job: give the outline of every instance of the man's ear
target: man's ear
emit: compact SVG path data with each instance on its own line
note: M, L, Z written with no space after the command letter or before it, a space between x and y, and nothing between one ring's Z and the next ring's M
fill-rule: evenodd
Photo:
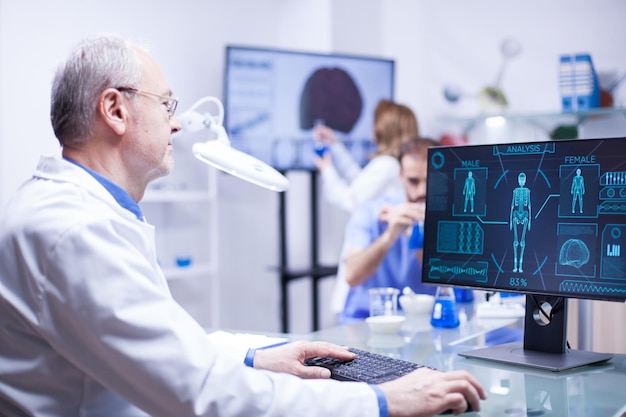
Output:
M98 101L97 112L102 119L104 123L108 125L113 131L119 135L122 135L126 132L129 113L123 95L119 90L112 88L107 88L101 93Z

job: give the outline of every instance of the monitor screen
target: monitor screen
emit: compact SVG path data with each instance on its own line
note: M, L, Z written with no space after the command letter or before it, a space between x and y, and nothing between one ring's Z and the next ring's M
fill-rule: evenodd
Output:
M321 54L237 46L226 46L225 86L224 90L225 126L233 146L281 170L296 169L315 169L313 161L314 149L312 130L316 124L322 123L333 129L358 163L364 165L374 149L372 138L374 109L380 99L393 99L394 77L394 61L380 58L330 54Z
M541 300L554 297L608 300L624 302L626 298L626 160L625 156L626 138L612 138L505 144L429 148L424 249L423 283L460 286L480 289L542 295ZM525 333L536 331L528 329L535 305L529 306L527 295ZM564 345L565 340L556 340L557 345ZM525 344L530 336L525 334Z
M622 301L626 300L626 163L624 139L596 139L513 144L430 148L429 155L424 257L426 263L424 281L482 288L487 290L512 291L594 299Z

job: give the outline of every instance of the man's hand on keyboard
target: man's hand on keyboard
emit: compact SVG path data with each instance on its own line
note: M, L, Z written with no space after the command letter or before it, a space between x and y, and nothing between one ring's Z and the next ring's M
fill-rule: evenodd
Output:
M354 359L355 354L348 351L346 347L341 346L326 342L313 342L299 341L265 350L256 350L254 358L254 367L258 369L263 369L278 372L289 373L304 378L329 378L331 374L329 370L325 368L317 366L305 366L304 363L307 359L318 357L330 357L348 361Z
M379 385L385 394L388 403L389 417L418 416L430 416L446 412L450 412L457 415L469 410L480 411L480 400L486 400L486 393L477 380L465 371L457 371L443 372L427 368L421 368L409 374L394 380Z

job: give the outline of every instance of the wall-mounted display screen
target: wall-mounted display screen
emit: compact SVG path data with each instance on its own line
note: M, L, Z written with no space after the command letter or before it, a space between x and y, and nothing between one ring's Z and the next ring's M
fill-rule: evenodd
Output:
M226 59L224 99L225 111L225 126L234 147L252 155L278 169L314 169L313 158L314 152L312 129L317 123L322 123L333 129L359 163L364 165L374 148L372 138L374 109L380 99L393 99L394 77L394 61L380 58L330 54L321 54L237 46L226 46Z

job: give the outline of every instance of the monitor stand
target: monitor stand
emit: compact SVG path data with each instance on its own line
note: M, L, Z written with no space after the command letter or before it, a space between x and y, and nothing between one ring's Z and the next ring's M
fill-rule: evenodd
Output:
M586 365L607 361L612 358L612 354L606 354L567 348L566 332L567 328L567 297L551 297L528 294L526 298L526 308L524 328L524 342L502 344L460 353L462 357L488 360L504 363L548 370L556 372Z

